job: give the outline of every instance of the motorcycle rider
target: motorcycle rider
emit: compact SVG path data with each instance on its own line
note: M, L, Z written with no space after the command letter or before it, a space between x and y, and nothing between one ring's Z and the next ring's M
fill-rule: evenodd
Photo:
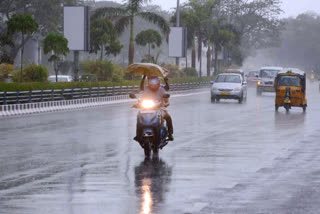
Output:
M170 89L168 81L169 80L168 77L164 77L165 85L163 88L167 91L171 90ZM145 75L144 75L141 81L140 86L140 91L144 91L144 82L147 76Z
M161 87L159 77L155 76L152 77L148 77L148 85L145 89L144 87L143 83L139 86L143 85L143 86L139 88L144 90L142 96L145 97L151 98L160 102L163 107L167 107L169 104L169 99L163 97L166 93L164 88ZM168 138L169 142L174 140L173 133L173 128L172 119L169 113L164 109L162 109L163 113L163 116L167 123L168 129ZM133 139L137 141L138 141L138 137L137 137L141 132L139 127L137 127L137 136ZM167 89L169 89L169 86L166 80ZM143 82L145 78L145 76L142 81Z

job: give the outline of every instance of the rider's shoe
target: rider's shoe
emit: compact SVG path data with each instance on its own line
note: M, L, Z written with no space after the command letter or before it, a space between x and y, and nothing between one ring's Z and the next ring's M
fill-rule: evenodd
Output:
M174 141L174 138L172 134L168 134L168 140L170 141Z

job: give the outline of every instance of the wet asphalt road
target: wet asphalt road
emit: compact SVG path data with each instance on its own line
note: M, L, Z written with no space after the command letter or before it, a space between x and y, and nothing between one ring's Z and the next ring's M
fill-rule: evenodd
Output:
M316 214L320 212L320 94L316 82L309 88L307 113L302 113L302 109L293 109L288 115L282 108L279 113L274 113L274 99L272 93L256 98L254 90L250 90L247 103L241 105L233 101L222 101L218 104L210 104L209 94L173 98L169 110L174 119L175 133L175 142L170 144L160 152L160 158L144 160L143 150L132 139L135 133L136 110L130 109L128 104L113 105L81 111L48 114L0 120L0 213L21 214L80 214L183 213L244 213L261 214L265 213Z

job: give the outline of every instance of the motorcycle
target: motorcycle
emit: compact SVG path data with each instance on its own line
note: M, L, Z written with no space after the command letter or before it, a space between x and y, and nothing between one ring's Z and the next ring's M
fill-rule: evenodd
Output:
M148 158L153 150L153 154L158 155L159 149L163 149L168 143L168 129L166 121L164 118L164 113L162 109L161 103L150 99L138 99L138 103L132 107L139 109L137 120L137 140L142 148L144 149L145 156ZM130 99L137 99L136 95L130 94ZM163 98L169 98L170 96L169 94L165 94Z

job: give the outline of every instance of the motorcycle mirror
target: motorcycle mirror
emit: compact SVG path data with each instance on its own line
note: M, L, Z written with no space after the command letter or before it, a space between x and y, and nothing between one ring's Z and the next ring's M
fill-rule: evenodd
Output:
M164 93L163 98L168 98L166 99L170 98L170 94L165 94Z
M135 94L131 93L130 92L129 96L132 100L133 99L137 98Z

